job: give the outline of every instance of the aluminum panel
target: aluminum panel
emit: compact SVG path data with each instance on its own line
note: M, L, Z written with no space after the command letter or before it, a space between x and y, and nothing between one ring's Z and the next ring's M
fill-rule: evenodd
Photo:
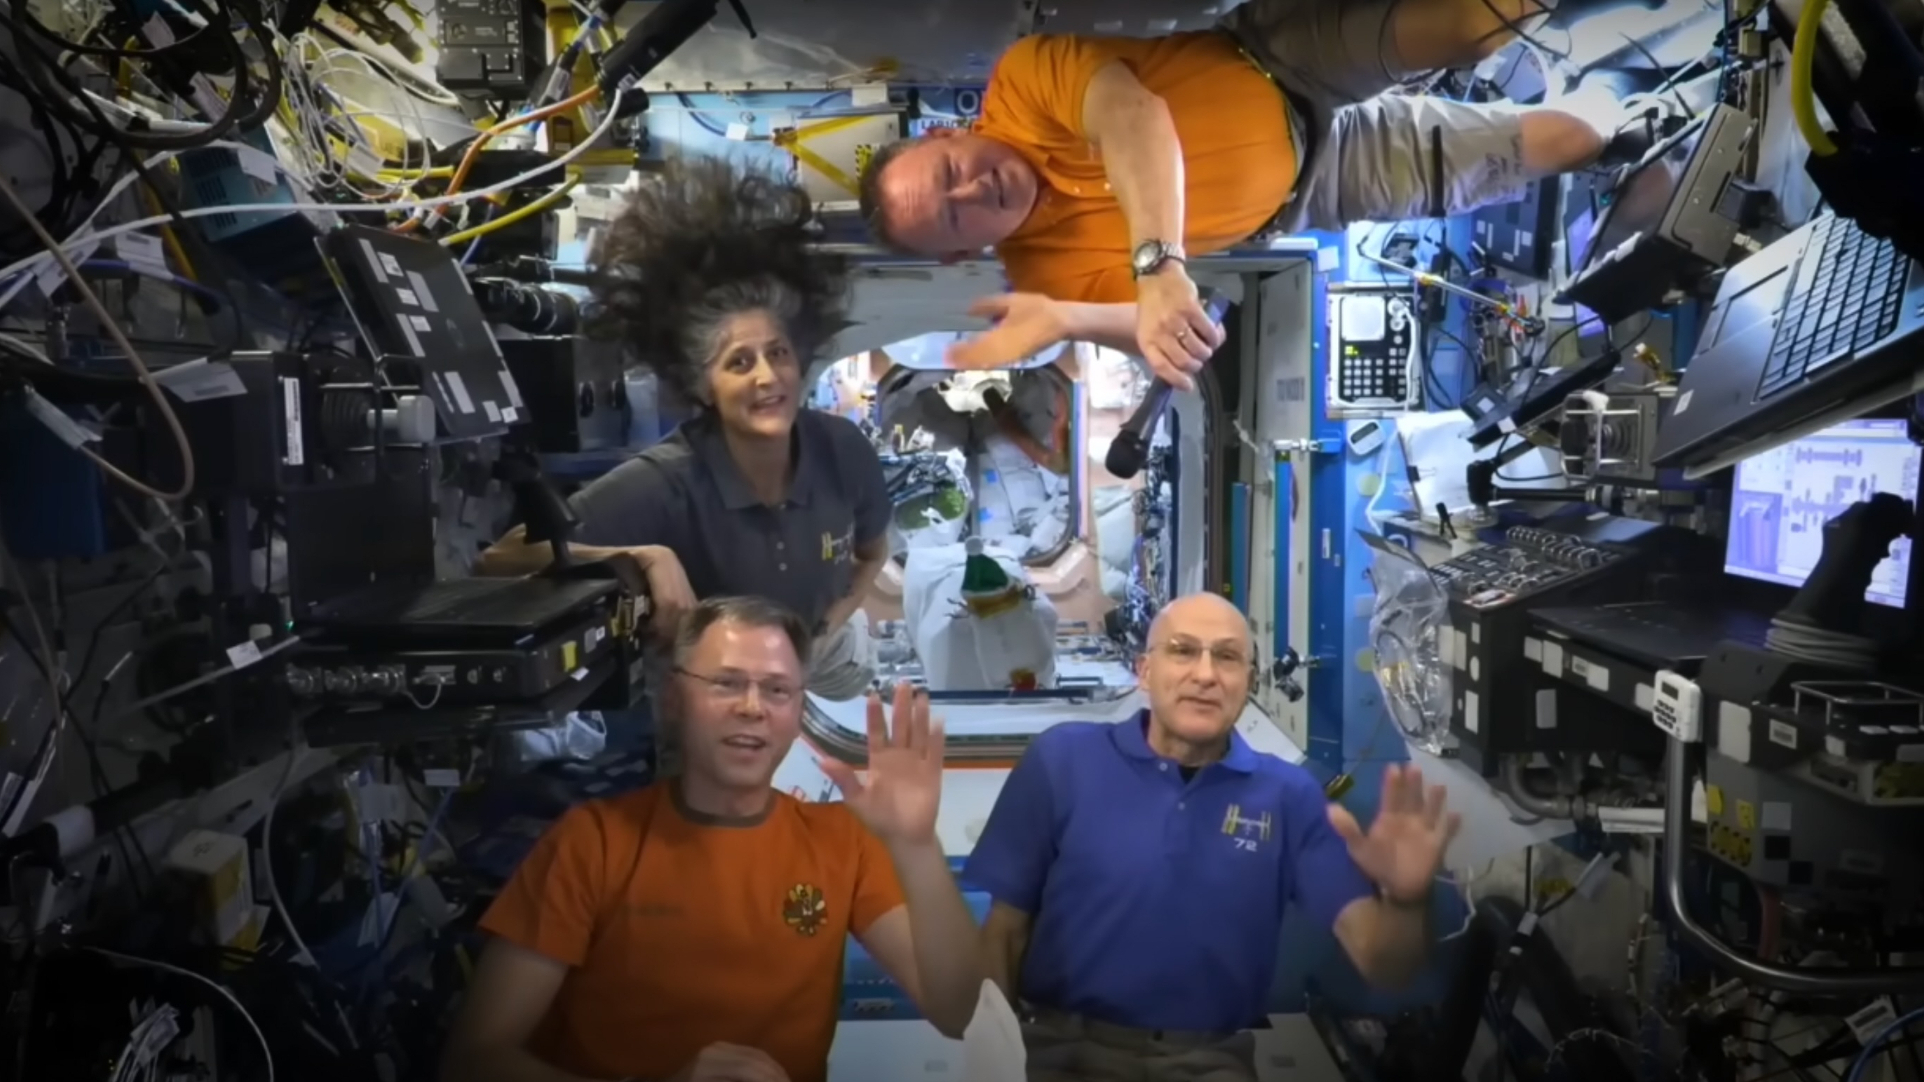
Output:
M706 28L668 58L641 83L646 90L686 92L837 88L873 81L945 84L983 82L1000 52L1034 25L1037 0L923 0L917 3L884 4L866 0L744 0L758 35L751 40L728 4ZM623 8L616 24L626 31L657 5L653 3L630 3Z
M1234 0L1044 0L1039 28L1046 32L1148 37L1180 31L1205 29L1214 24L1223 14L1237 6Z

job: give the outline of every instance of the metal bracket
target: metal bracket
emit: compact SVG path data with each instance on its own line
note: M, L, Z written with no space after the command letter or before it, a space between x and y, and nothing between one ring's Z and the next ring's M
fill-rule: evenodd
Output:
M1252 437L1248 431L1242 426L1239 420L1231 419L1231 431L1236 441L1246 451L1255 456L1259 461L1268 453L1262 444ZM1274 486L1272 478L1265 472L1259 471L1251 483L1259 491L1266 495L1274 494Z
M1303 454L1330 454L1341 450L1342 441L1337 439L1328 439L1314 440L1297 439L1272 441L1270 449L1276 455Z
M1231 430L1237 442L1246 450L1253 454L1262 455L1265 450L1261 443L1254 438L1242 425L1239 420L1231 419Z

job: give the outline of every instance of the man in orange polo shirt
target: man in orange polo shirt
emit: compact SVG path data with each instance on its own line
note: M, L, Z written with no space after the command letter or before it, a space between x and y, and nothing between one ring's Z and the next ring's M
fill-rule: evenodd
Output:
M862 177L863 210L879 240L903 250L957 259L994 247L1016 292L977 306L998 327L955 349L951 362L971 369L1009 364L1064 339L1092 341L1141 355L1158 375L1181 387L1221 342L1184 267L1185 256L1220 250L1272 227L1291 232L1454 213L1520 196L1529 181L1593 164L1606 148L1608 127L1556 109L1523 110L1383 92L1419 72L1472 65L1497 51L1546 10L1543 0L1248 0L1211 30L1147 39L1042 35L1020 39L990 76L980 119L972 130L945 129L882 149Z
M941 786L943 739L923 697L899 687L890 724L878 697L869 700L869 760L864 778L840 763L824 763L845 802L807 804L770 788L771 777L800 732L809 638L798 617L760 599L719 598L702 601L683 619L663 711L682 725L683 773L674 781L572 808L541 840L481 922L494 938L482 955L442 1066L445 1082L824 1082L840 1002L845 941L852 933L942 1033L958 1038L972 1017L983 982L975 921L957 888L934 831Z

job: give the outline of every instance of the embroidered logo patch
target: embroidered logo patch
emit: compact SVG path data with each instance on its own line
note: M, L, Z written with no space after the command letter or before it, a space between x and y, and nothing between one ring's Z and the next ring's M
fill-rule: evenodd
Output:
M1222 833L1230 837L1236 849L1255 852L1260 843L1269 841L1273 821L1267 810L1256 816L1246 816L1239 804L1231 804L1226 811L1222 826Z
M802 936L813 937L826 925L827 909L825 897L819 888L808 884L796 884L787 892L782 905L782 915L784 922Z

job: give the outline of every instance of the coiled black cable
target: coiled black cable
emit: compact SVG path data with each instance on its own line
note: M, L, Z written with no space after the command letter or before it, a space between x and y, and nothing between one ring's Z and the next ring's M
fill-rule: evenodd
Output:
M255 89L255 79L245 50L234 34L224 13L206 8L196 0L185 0L185 7L206 20L206 29L185 40L155 49L138 51L79 45L63 39L33 17L24 4L11 4L9 25L13 32L21 71L38 93L38 104L70 124L114 141L116 145L153 151L196 149L237 130L252 131L274 115L280 103L284 79L283 64L271 40L261 39L261 56L267 80L250 107L242 108ZM89 98L79 80L67 71L40 38L56 42L63 49L88 54L152 60L204 35L211 34L233 65L234 85L225 109L203 131L181 134L166 134L127 127L111 121ZM234 4L250 27L260 27L265 19L251 0ZM77 101L85 112L74 109Z

